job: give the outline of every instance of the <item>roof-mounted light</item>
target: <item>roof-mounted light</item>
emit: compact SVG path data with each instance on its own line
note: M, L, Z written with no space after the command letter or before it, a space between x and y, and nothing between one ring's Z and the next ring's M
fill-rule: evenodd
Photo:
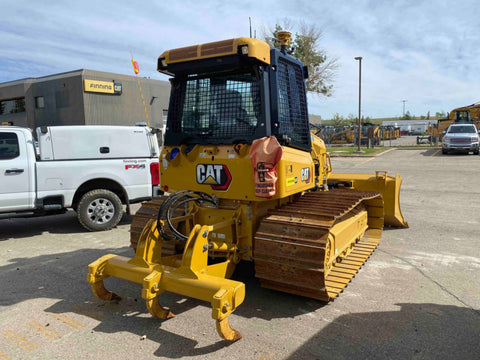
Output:
M241 51L242 54L244 55L248 55L249 52L248 45L244 45L240 47Z

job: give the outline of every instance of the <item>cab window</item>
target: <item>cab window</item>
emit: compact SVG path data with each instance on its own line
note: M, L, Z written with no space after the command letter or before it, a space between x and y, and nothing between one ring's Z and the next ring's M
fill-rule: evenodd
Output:
M4 160L13 159L20 155L18 138L16 133L0 133L0 160Z

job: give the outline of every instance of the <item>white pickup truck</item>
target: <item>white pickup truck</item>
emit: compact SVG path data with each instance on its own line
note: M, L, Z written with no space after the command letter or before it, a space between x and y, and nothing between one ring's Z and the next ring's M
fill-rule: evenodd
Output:
M159 176L159 149L156 135L151 133L150 128L135 126L59 126L36 128L36 143L30 129L10 126L0 126L0 230L2 218L39 216L62 213L71 208L76 211L79 222L90 231L108 230L117 225L123 214L123 204L130 214L130 204L147 200L158 194Z

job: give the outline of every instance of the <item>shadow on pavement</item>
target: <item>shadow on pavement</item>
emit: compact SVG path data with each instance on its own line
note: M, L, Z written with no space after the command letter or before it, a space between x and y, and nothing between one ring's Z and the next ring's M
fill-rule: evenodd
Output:
M145 335L160 347L152 354L157 357L179 358L189 356L199 356L215 352L232 344L219 340L199 348L199 341L165 329L164 321L150 317L141 296L141 285L114 278L105 280L107 287L123 297L120 301L105 302L94 297L86 280L87 265L101 256L111 253L131 257L131 248L125 247L119 249L85 249L69 252L49 254L31 258L21 257L11 259L8 264L0 267L0 282L2 286L1 306L5 307L25 300L38 298L61 299L44 311L59 314L71 312L99 321L92 332L111 333L127 332L139 337ZM405 359L416 358L439 359L477 359L480 352L480 312L468 308L431 304L399 304L399 311L362 313L342 315L309 339L291 355L290 359L338 358L367 359ZM234 278L246 284L247 294L245 301L233 314L241 317L259 319L292 318L321 308L324 304L318 301L263 289L254 277L252 264L246 263L240 265ZM171 293L163 293L160 302L178 315L200 306L210 309L210 304ZM207 327L214 326L213 320L209 317L204 320ZM189 321L187 317L181 321Z
M8 264L0 267L0 281L3 295L0 299L0 306L8 306L30 299L43 298L60 300L43 311L49 313L60 314L72 312L101 322L93 328L94 332L110 333L127 332L132 333L139 337L146 335L148 339L155 341L160 345L154 355L172 358L179 358L185 356L196 356L213 352L232 344L220 339L204 347L198 347L199 341L161 328L164 321L151 317L141 296L141 285L116 278L109 278L105 280L106 287L121 296L121 300L108 302L98 299L91 293L89 285L86 281L87 267L89 263L108 253L112 253L132 258L133 252L129 247L115 249L83 249L70 252L60 252L34 257L20 257L9 259ZM311 312L325 305L321 302L261 288L254 274L253 264L247 263L239 265L233 278L246 284L247 295L243 304L234 312L236 316L269 320L276 318L290 318ZM160 296L162 306L168 307L177 315L199 306L205 307L210 314L210 304L205 302L170 293L165 293ZM203 320L212 328L216 327L214 321L209 316Z
M429 149L425 151L421 152L421 155L428 157L435 157L450 156L454 156L465 157L471 155L472 155L472 153L468 153L456 151L450 152L447 154L443 154L441 148L435 148L433 149ZM475 155L473 156L477 156L479 155Z
M441 156L442 156L442 153L440 148L434 148L432 149L428 149L424 151L423 150L420 154L426 157Z
M70 210L64 214L27 218L20 218L4 219L0 220L0 241L11 239L17 239L30 237L44 233L61 234L87 233L88 231L80 225L75 212ZM119 225L130 224L134 216L124 213Z
M383 312L358 313L340 316L310 339L289 357L290 360L299 359L321 359L326 358L349 359L473 359L479 357L480 349L480 313L472 309L446 305L428 304L396 304L401 307L399 311Z

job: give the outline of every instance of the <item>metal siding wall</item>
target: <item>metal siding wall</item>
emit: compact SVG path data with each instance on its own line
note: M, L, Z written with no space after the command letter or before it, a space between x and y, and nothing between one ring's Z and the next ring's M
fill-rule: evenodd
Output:
M14 121L14 125L27 126L33 128L45 125L133 125L138 122L146 122L145 113L135 77L87 70L63 74L59 74L39 79L30 79L10 85L0 87L0 100L16 98L25 96L25 102L26 112L0 117L0 121ZM148 79L140 79L151 126L161 129L163 124L163 111L168 109L170 90L170 82ZM83 79L106 81L112 81L122 84L122 94L120 95L84 92ZM35 108L35 100L36 96L44 96L45 107L41 109Z
M81 74L52 80L39 81L32 84L31 89L31 95L29 97L33 103L34 119L34 127L57 125L85 125L84 118L83 103L81 81ZM43 95L45 103L45 107L39 109L35 108L35 97Z
M103 81L113 81L122 84L122 94L120 95L84 92L85 103L85 123L88 125L134 125L139 122L146 122L145 112L135 77L120 76L114 79L92 73L84 75L84 79L98 80ZM145 79L140 80L151 126L161 128L162 122L163 109L168 109L168 101L170 90L170 86L168 82Z

